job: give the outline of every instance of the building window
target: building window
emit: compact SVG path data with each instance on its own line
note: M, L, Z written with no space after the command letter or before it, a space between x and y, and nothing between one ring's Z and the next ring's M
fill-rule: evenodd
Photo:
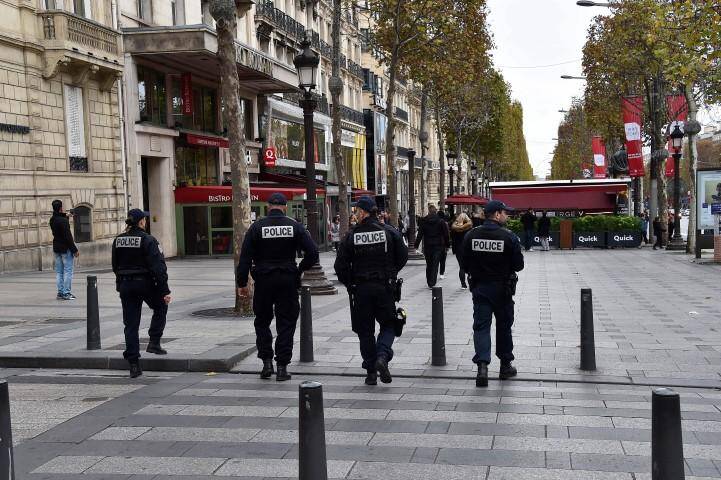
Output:
M165 75L138 64L138 98L141 122L146 122L158 125L167 126L166 101Z
M46 10L53 10L57 8L56 5L56 0L45 0L44 2L44 6Z
M152 19L152 4L151 0L137 0L137 5L138 9L137 14L138 18L150 22Z
M209 0L201 0L202 22L204 24L213 27L213 19L209 9Z
M69 171L88 172L88 164L86 147L83 92L82 88L70 85L64 85L64 94L67 154L69 159Z
M176 2L175 0L171 0L170 7L171 5L171 11L172 25L177 25L177 17Z
M92 18L91 5L91 0L72 0L73 6L73 11L76 15L81 16L87 18Z
M180 187L187 186L219 185L219 175L218 171L219 163L219 153L218 148L197 147L180 144L176 147L175 157L176 161L176 177Z
M216 89L206 87L196 84L192 85L192 105L191 113L183 113L188 111L183 108L182 83L181 77L177 76L172 78L172 97L171 101L173 118L175 127L215 133L219 133L218 122L218 97Z
M271 119L271 134L270 145L276 148L276 154L278 158L300 161L304 161L304 130L303 125L278 118ZM325 164L325 130L314 129L315 163Z
M75 242L79 243L92 241L92 230L91 209L86 206L78 206L72 210L74 222L74 230L73 234Z

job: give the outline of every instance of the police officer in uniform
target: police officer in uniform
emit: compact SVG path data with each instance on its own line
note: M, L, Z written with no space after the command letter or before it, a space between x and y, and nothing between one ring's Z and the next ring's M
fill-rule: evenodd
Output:
M392 345L396 334L394 327L396 316L394 288L398 273L406 264L408 257L408 250L399 232L392 226L380 223L377 214L378 210L372 197L362 196L356 204L358 224L352 228L340 245L334 267L339 280L347 287L351 301L351 318L352 330L358 335L363 368L367 370L366 385L376 385L378 373L383 383L390 383L392 378L387 364L393 357ZM380 326L378 337L374 337L376 320Z
M470 284L474 308L474 337L475 355L472 361L478 365L476 384L480 388L488 385L488 365L491 359L491 341L490 334L492 314L496 319L496 355L501 361L499 379L507 379L513 377L518 373L511 363L514 359L513 351L512 328L514 320L514 304L513 297L518 277L516 273L524 268L524 261L520 242L517 236L505 227L509 215L515 211L502 202L494 200L485 205L485 223L466 234L462 247L462 261L463 267L470 277Z
M160 342L165 327L168 305L171 301L166 264L157 239L145 232L149 214L139 209L131 209L126 220L127 230L115 238L112 248L112 267L116 277L116 288L121 299L126 347L123 355L130 365L130 378L141 376L139 344L139 331L143 301L154 311L148 333L150 340L146 352L163 355L168 352L161 347Z
M290 380L291 376L286 370L292 356L294 334L300 309L298 293L302 272L309 269L318 262L319 256L317 247L303 225L285 215L287 202L285 195L275 192L268 199L268 216L254 222L246 233L236 274L238 294L243 297L248 296L248 275L251 274L255 282L255 290L253 298L253 309L256 316L255 320L256 342L259 358L264 362L260 377L264 379L270 378L274 372L273 361L273 336L269 327L275 311L277 336L275 344L275 358L277 365L276 381ZM296 253L300 249L304 254L299 266L296 265Z

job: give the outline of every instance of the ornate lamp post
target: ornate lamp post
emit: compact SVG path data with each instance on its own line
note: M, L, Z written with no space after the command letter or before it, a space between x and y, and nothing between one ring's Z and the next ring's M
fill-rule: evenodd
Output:
M415 161L416 151L413 149L409 149L407 153L409 165L408 176L409 207L408 214L409 218L408 229L409 260L422 260L424 256L411 247L415 244L416 235L416 209L415 186Z
M673 197L674 219L674 233L667 246L667 250L685 250L685 244L681 235L680 230L680 160L682 156L681 152L683 143L684 134L679 123L675 123L672 131L669 136L671 140L671 145L674 151L672 155L674 159L674 192Z
M455 193L461 193L461 174L462 162L462 158L459 156L456 160L456 173L457 177L456 182Z
M317 69L320 61L318 54L312 51L310 40L306 37L301 43L301 52L295 56L293 62L297 70L299 85L303 92L303 97L300 102L304 115L305 153L306 185L306 199L304 203L307 217L307 227L314 242L317 246L320 242L319 235L318 212L316 194L314 128L314 111L318 103L313 97L313 90L316 86L315 81ZM321 266L317 264L304 274L304 280L311 288L311 293L316 295L333 294L337 293L336 289L326 278Z
M453 183L454 171L454 164L453 160L457 158L457 156L454 152L450 151L446 154L448 166L449 187L448 196L452 196L454 193ZM449 207L451 215L453 215L454 211L453 205L450 205Z

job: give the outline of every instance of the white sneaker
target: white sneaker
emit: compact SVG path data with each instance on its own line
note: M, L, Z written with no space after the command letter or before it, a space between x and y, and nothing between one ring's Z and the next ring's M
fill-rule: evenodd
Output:
M527 251L535 251L533 250L535 249L531 248Z
M444 274L440 274L439 277L441 279L445 279L445 275Z

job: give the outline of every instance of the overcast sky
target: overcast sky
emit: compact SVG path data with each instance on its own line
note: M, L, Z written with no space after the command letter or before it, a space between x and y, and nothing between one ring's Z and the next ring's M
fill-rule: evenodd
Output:
M543 177L550 172L550 164L559 122L564 116L557 110L569 108L572 97L583 95L584 81L559 79L562 74L581 75L581 57L587 29L594 15L607 13L609 9L598 7L578 7L573 0L488 0L491 27L497 48L494 52L495 63L511 86L513 98L521 101L524 111L524 131L530 160L535 175Z

